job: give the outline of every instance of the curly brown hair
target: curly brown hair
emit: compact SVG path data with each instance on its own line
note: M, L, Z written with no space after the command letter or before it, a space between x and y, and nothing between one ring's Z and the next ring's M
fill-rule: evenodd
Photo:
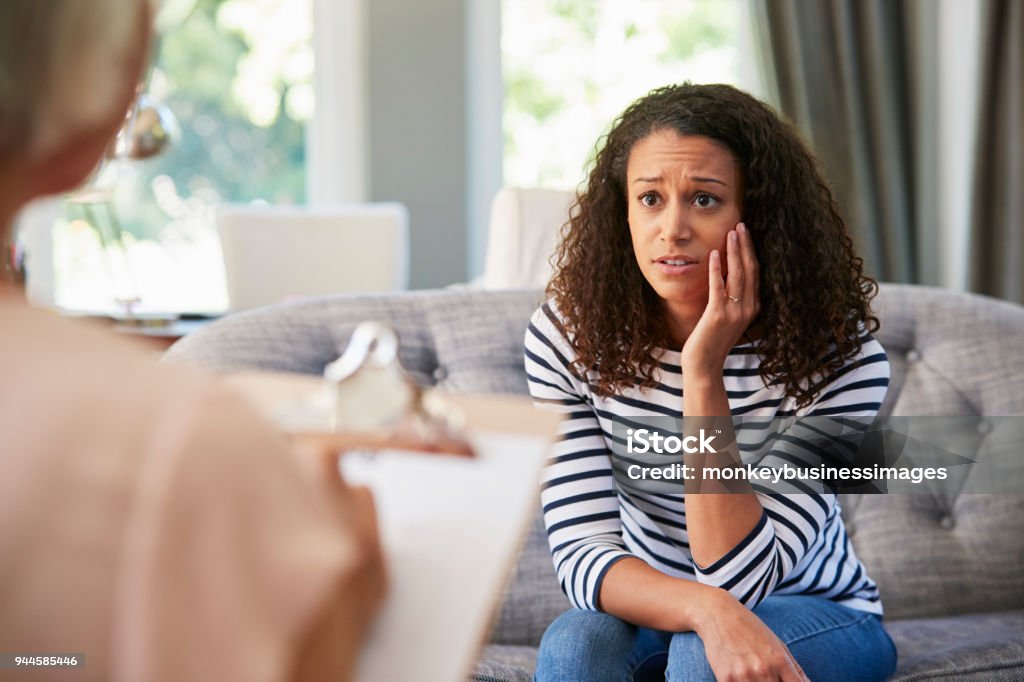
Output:
M740 166L743 180L742 217L752 238L760 267L761 308L758 319L764 331L755 346L765 384L781 383L800 408L812 402L819 389L815 377L839 368L862 350L861 325L870 333L879 329L878 319L870 311L870 301L877 292L877 282L863 274L863 260L857 256L833 197L813 157L794 129L765 104L732 86L681 84L656 89L627 108L604 138L585 187L577 193L553 261L555 273L548 286L577 357L572 367L583 377L593 370L598 376L594 391L606 397L635 384L654 386L655 348L671 346L661 299L643 276L634 255L627 218L626 167L633 145L655 132L666 131L708 137L728 147Z

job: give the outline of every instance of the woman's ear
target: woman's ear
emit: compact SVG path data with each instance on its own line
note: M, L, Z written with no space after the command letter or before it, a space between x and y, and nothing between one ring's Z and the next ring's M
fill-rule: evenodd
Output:
M117 130L105 125L84 129L67 137L57 146L46 152L28 160L23 166L24 172L23 178L27 184L29 199L44 196L68 192L77 188L85 182L103 159L106 150L116 134Z

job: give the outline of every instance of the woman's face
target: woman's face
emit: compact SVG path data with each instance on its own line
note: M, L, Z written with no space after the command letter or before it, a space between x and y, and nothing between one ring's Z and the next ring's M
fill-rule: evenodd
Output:
M742 187L741 169L730 151L710 138L693 135L682 136L670 129L652 133L635 144L629 156L626 169L628 217L634 251L643 275L671 311L684 315L702 312L708 301L708 266L711 250L719 249L723 271L726 275L726 236L741 219L740 211Z

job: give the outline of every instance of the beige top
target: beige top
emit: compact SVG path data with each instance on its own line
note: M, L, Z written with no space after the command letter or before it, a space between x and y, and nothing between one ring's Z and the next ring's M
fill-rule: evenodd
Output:
M353 539L329 509L325 494L304 478L280 435L235 395L193 371L157 365L151 355L115 335L31 309L0 293L0 653L85 653L85 668L24 674L25 679L98 680L284 680L291 674L302 638L321 614L353 559ZM3 670L0 677L18 679L17 671Z

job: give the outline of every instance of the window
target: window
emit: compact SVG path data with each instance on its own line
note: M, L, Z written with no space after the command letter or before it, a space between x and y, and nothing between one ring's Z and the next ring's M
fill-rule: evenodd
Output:
M146 91L172 111L178 122L178 134L163 154L144 161L115 161L108 166L91 191L67 199L54 229L55 303L69 309L106 310L131 307L135 311L217 311L227 305L220 250L214 226L214 205L225 202L303 203L306 195L305 135L315 107L313 85L312 0L193 0L194 7L182 22L164 32Z
M507 0L502 3L502 64L505 87L504 122L504 183L509 185L575 189L584 178L598 139L628 104L656 87L688 80L701 83L724 82L757 92L758 86L745 76L745 62L752 57L745 26L747 7L745 0L643 0L635 2L616 0Z

